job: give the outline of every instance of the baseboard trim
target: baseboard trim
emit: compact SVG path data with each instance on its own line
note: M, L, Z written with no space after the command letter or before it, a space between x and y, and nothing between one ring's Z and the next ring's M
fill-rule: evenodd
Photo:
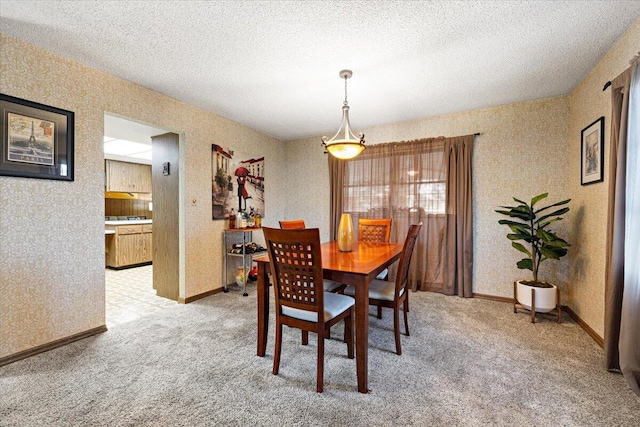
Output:
M568 306L562 306L563 310L575 321L579 324L588 335L602 348L604 348L604 341L602 337L601 337Z
M474 298L483 299L501 302L509 303L513 304L514 303L514 299L513 298L497 296L485 294L472 293L472 297Z
M604 340L585 322L569 307L565 305L562 305L562 311L566 312L570 316L600 347L604 348ZM472 295L474 299L475 298L483 299L513 304L514 300L513 298L482 294L473 293Z
M63 338L26 350L7 356L0 358L0 367L29 357L48 351L64 346L76 341L107 331L106 325L102 325L102 326Z
M182 304L186 304L206 297L219 293L223 291L223 288L220 288L208 291L207 291L203 293L188 297L184 298L180 297L178 298L178 302Z

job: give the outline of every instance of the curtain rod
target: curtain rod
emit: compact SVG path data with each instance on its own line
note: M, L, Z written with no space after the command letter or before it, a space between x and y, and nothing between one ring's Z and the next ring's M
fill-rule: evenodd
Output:
M475 133L472 135L477 136L481 135L482 134L478 132L479 133Z
M639 61L640 57L640 52L638 52L638 54L632 57L633 58L629 61L629 65L631 65L631 66L637 61ZM612 83L611 81L607 81L604 85L603 89L601 90L605 91L608 87L610 87Z

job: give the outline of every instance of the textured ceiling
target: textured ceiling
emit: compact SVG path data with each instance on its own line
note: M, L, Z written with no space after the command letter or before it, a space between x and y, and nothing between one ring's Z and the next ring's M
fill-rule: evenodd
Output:
M283 140L326 134L332 136L340 122L344 85L337 72L347 67L355 72L348 86L351 121L355 130L369 126L565 94L577 85L630 26L640 17L640 1L528 1L316 2L113 1L0 1L0 32L9 35L212 112Z

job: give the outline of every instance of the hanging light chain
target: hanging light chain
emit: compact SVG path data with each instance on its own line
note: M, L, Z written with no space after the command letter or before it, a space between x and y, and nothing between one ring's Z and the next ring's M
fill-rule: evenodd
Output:
M347 96L347 80L348 78L345 74L344 78L345 82L345 99L343 105L347 106L348 105Z

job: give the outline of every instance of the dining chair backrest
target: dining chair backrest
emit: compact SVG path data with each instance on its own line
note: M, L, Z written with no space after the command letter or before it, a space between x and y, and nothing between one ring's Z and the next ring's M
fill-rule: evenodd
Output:
M304 229L306 228L304 220L300 219L301 220L280 221L279 220L280 228L283 229Z
M379 219L368 219L360 218L358 221L358 240L365 242L379 242L388 243L390 239L391 225L391 218Z
M281 313L281 306L285 306L306 311L316 312L319 316L316 318L321 319L324 311L322 263L319 229L292 229L286 230L270 228L263 228L274 286L277 314Z
M407 291L406 287L408 283L408 276L410 263L413 252L420 230L422 226L422 222L410 226L407 236L405 240L398 267L396 279L395 293L397 299L401 294L402 290Z

